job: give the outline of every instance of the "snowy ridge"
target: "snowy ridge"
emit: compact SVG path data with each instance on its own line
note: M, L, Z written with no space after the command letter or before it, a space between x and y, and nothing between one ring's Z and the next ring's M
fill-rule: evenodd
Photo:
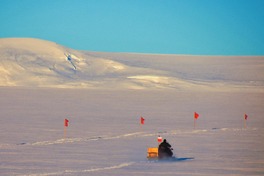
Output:
M2 75L0 79L0 86L46 87L67 88L113 89L165 89L215 91L246 90L251 90L263 91L264 83L264 57L247 57L193 56L171 55L134 54L122 53L104 53L79 51L64 47L53 42L36 39L26 38L8 38L6 39L0 39L0 74Z
M30 145L31 146L40 146L64 144L74 143L87 142L102 140L113 140L117 139L134 138L150 137L154 136L163 135L169 136L180 135L203 134L208 133L227 132L231 132L252 131L256 131L259 129L255 128L249 128L245 129L241 128L214 128L210 129L206 129L188 130L175 130L159 132L140 132L130 133L113 136L106 135L102 136L85 137L79 138L64 138L55 140L45 141L41 141L30 143L21 143L17 144L16 146L25 145L26 146ZM15 147L15 146L15 145L9 144L0 144L0 149L5 149Z

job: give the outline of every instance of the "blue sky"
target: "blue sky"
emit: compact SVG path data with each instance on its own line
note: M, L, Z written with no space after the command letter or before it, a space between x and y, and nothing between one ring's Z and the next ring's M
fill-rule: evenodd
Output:
M81 50L116 52L157 53L176 54L213 55L264 55L264 0L0 0L0 38L13 37L30 37L43 39L52 41L68 47Z

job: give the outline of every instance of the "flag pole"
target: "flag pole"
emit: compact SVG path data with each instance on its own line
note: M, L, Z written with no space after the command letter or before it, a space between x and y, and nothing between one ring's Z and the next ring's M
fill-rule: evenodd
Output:
M68 119L64 119L64 139L66 139L67 135L67 128L69 124L68 125L69 121Z
M194 112L194 130L196 127L196 120L198 119L199 115L197 112Z
M144 124L145 119L141 116L140 119L140 129L142 132L142 127Z
M66 139L67 129L66 125L65 127L64 125L64 139Z
M196 127L196 118L194 118L194 130Z
M244 128L247 128L247 123L246 125L247 118L247 114L244 114Z

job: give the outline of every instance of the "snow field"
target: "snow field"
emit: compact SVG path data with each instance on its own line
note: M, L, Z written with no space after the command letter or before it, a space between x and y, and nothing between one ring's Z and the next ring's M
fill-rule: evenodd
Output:
M208 93L166 91L134 91L130 90L116 91L65 89L42 89L12 88L1 88L0 95L1 114L0 133L1 142L0 147L0 169L1 175L28 175L32 176L59 175L165 175L263 175L264 151L263 134L263 95L258 93L246 93L242 92L230 93ZM168 140L174 148L175 155L180 158L195 158L190 160L172 162L155 162L147 161L146 156L147 147L156 147L158 134ZM67 129L67 138L63 139L63 124L64 118L70 119L70 125ZM193 129L193 111L199 112L200 116L197 122L196 129ZM245 111L249 116L246 129L243 128L243 115ZM140 115L146 119L144 126L139 125Z

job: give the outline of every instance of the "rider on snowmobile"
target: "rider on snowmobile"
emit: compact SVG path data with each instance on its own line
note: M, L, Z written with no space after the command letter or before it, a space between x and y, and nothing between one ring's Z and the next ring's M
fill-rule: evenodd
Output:
M162 143L159 145L158 150L158 155L159 159L162 159L172 157L173 153L172 150L174 149L172 149L170 144L165 140L167 139L164 139Z

